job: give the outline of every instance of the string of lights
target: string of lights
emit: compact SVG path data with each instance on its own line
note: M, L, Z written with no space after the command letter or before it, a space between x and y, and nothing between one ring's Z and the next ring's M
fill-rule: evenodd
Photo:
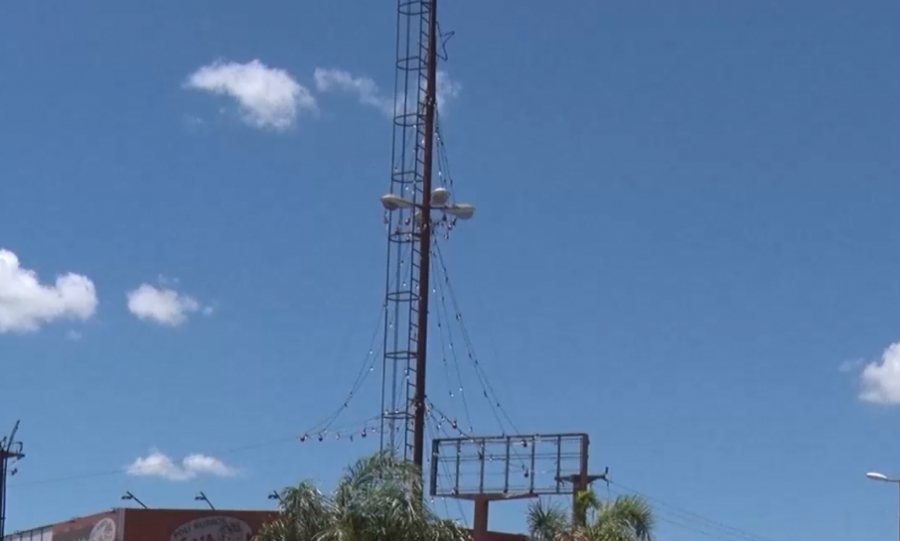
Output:
M449 436L456 437L461 436L466 437L470 437L472 434L463 430L459 425L455 418L451 418L439 410L432 402L428 401L427 406L432 419L437 423L437 430L441 430L445 426L449 426L452 431Z
M325 442L341 440L351 442L355 441L357 435L364 437L362 433L370 434L378 433L380 416L340 426L339 427L312 433L316 435L311 441ZM131 473L140 472L140 467L128 466L75 474L38 480L21 482L10 485L19 488L23 488L53 484L59 484ZM300 435L294 434L246 445L220 449L208 454L219 457L291 443L303 442L311 440L308 431ZM153 468L152 464L146 468Z
M337 428L334 425L342 413L346 411L374 369L380 354L380 348L376 351L375 346L386 312L384 304L381 304L367 352L349 390L340 404L332 413L306 428L299 435L295 433L255 443L223 449L209 453L215 456L225 456L237 453L291 443L311 441L322 442L342 440L352 442L359 438L364 438L372 434L380 434L380 415ZM130 472L134 473L134 467L119 467L31 481L23 481L11 484L10 487L20 488L72 482L124 474Z
M433 230L432 256L439 264L433 271L433 285L432 292L437 298L438 305L436 312L442 345L443 357L442 361L446 361L446 351L450 352L459 384L458 393L462 398L463 411L469 426L469 433L474 433L475 429L462 383L463 379L458 350L453 336L452 323L459 325L461 337L469 360L472 365L484 399L488 402L492 416L503 434L519 432L517 427L501 404L494 388L480 363L464 321L458 304L441 250L441 240L447 240L457 220L444 218ZM450 168L450 162L444 140L440 116L436 117L435 131L438 181L452 193L454 192L454 180ZM518 462L523 475L528 476L528 467L525 460L518 451L514 449L513 456ZM445 365L445 373L450 389L454 388L449 371L449 367ZM451 398L455 397L451 390Z
M470 360L481 389L481 393L488 404L492 415L503 434L519 432L499 400L486 374L481 368L471 340L468 336L464 321L453 291L446 265L441 254L439 242L435 242L435 258L439 263L434 274L439 277L436 281L438 285L437 290L439 301L439 306L444 315L444 319L455 321L460 325L468 359ZM526 478L529 474L529 467L525 458L517 449L513 449L512 456L518 463L517 467ZM459 367L455 354L457 349L451 339L449 346ZM470 426L469 433L474 433L474 427ZM452 310L453 314L452 319L448 312ZM450 298L451 302L446 301Z
M438 272L442 274L444 286L450 301L455 320L459 323L463 340L466 348L468 357L472 364L482 388L483 396L492 405L492 410L497 416L502 428L506 434L505 426L508 425L511 433L521 433L506 410L502 405L494 388L482 366L476 353L462 314L447 268L439 243L436 243L436 252L438 265ZM505 423L500 421L501 415Z
M724 541L773 541L772 539L749 532L676 506L643 492L632 489L611 480L611 488L617 495L632 494L640 496L652 503L654 507L654 517L661 522L713 539ZM220 456L294 442L335 442L339 441L352 442L357 438L362 438L378 432L380 417L373 417L314 434L304 439L295 435L273 439L249 445L221 450L213 454ZM88 479L123 474L128 472L129 468L116 468L55 478L14 484L17 488L80 481ZM450 424L451 419L432 404L429 404L430 432L431 437L453 437L458 435L469 436ZM440 461L441 474L446 477L452 476L447 463ZM432 498L432 504L437 498L442 501L448 516L452 515L445 497ZM459 501L454 499L457 505L458 517L465 522L465 515ZM553 474L552 470L532 472L534 475L545 474ZM496 477L496 472L488 475Z
M349 406L350 402L356 395L362 387L368 377L374 370L380 354L381 349L375 350L375 345L380 333L383 321L386 315L386 303L382 303L372 336L369 343L366 356L364 357L359 370L349 391L339 407L326 417L308 429L306 433L327 430Z
M454 189L454 182L451 174L448 153L445 146L439 112L435 112L435 139L437 143L436 153L438 160L438 175L439 181L453 193Z
M452 399L458 396L461 400L469 432L474 432L474 425L465 392L462 373L458 356L454 347L454 342L452 329L443 290L443 281L435 271L432 275L433 282L432 291L438 299L438 306L434 312L441 344L441 356L448 387L448 395ZM451 372L447 358L448 350L453 361L453 365L456 381L451 377ZM436 250L432 249L433 255Z
M447 268L440 250L440 243L434 242L433 257L439 262L438 270L443 276L443 280L436 280L437 286L432 290L440 299L439 329L446 325L452 319L446 314L449 296L457 320L462 328L463 339L468 352L469 358L475 368L485 399L491 403L493 416L503 430L508 426L513 433L520 433L512 419L497 398L497 394L475 352L454 292L447 273ZM729 536L747 541L773 541L738 529L699 515L668 506L669 513L675 512L674 516L658 509L655 514L662 521L704 535L719 539L716 534ZM438 176L443 185L453 193L454 183L443 135L439 115L436 115L435 135L437 144ZM435 420L439 433L443 427L449 438L459 435L468 436L450 418L432 405L433 409L441 416ZM442 346L450 349L456 362L457 350L451 336ZM450 231L455 224L451 221L443 230L443 239L448 238ZM641 493L646 499L655 501L660 507L668 505ZM537 475L552 472L536 471L531 473ZM474 428L469 420L470 434L474 432ZM460 434L451 433L447 427L451 427ZM713 529L713 533L704 530L703 526ZM450 374L445 370L445 377L450 381ZM457 376L458 381L462 381L461 376ZM523 469L527 475L527 470L523 465ZM473 457L476 461L481 457Z
M464 323L454 297L450 297L451 285L446 266L440 254L440 240L435 238L433 254L440 263L433 273L435 285L432 291L437 297L438 305L435 311L442 342L442 360L445 364L445 372L451 392L451 399L455 396L452 392L454 384L446 366L446 359L448 349L452 358L458 383L458 395L461 397L465 416L468 423L468 434L475 434L475 428L465 395L461 365L452 332L452 326L447 322L455 322L461 325L468 358L472 360L476 377L481 387L481 391L502 434L518 432L500 403L485 373L481 370L470 339L466 337ZM512 454L523 474L527 476L529 468L524 457L515 449ZM453 307L447 300L449 296L454 302ZM451 309L454 314L451 318Z
M441 425L440 420L435 418L433 410L429 415L432 421L436 422L428 426L429 433L432 439L436 439L439 434ZM469 526L461 503L458 499L454 499L458 513L456 517L464 523L467 528ZM448 517L451 516L449 505L446 497L440 497ZM446 464L441 462L445 475L450 475L449 468ZM436 503L433 496L431 499L432 504ZM428 460L433 460L433 456L432 458Z

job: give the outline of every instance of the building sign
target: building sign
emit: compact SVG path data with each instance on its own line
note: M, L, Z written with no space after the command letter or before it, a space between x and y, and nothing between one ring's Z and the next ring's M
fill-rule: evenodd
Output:
M253 535L251 527L242 520L230 517L220 516L214 516L197 519L182 525L175 530L170 537L170 541L249 541ZM94 540L89 541L114 541L112 540Z
M107 517L99 520L95 523L73 528L65 531L61 531L54 533L53 538L57 541L115 541L116 537L116 526L115 521L111 518Z

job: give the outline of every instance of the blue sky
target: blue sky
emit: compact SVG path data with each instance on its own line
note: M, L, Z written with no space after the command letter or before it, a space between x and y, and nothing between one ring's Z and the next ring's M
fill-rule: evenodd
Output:
M608 465L616 482L660 499L660 537L667 541L698 538L699 521L671 511L673 505L772 540L873 540L895 535L897 494L862 477L870 469L899 475L900 353L887 349L900 339L900 231L896 224L900 168L900 7L886 0L563 2L444 2L441 28L457 32L450 42L442 124L458 197L478 204L479 212L442 247L473 344L505 411L524 432L588 431L595 470ZM221 507L266 507L266 493L309 476L328 486L346 463L376 447L373 439L290 441L339 406L368 355L383 295L384 231L378 197L388 188L390 127L383 110L393 85L394 2L85 2L5 2L0 9L0 181L0 336L2 428L20 418L28 457L10 484L9 531L117 506L125 489L154 506L190 506L198 489ZM370 376L335 425L356 433L379 408L380 377ZM477 432L500 432L470 362L459 360ZM459 395L449 399L445 373L431 369L432 400L451 417L463 416ZM155 449L173 462L156 462L156 475L130 476L122 470ZM523 529L520 506L495 506L492 528ZM712 537L733 540L719 527Z

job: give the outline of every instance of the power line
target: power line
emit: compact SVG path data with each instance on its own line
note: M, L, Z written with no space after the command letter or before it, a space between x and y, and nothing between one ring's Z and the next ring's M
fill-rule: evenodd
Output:
M740 529L691 511L675 506L660 499L621 484L613 480L608 480L609 484L616 487L618 491L633 494L641 497L648 501L656 504L658 514L663 521L699 532L698 528L712 530L716 533L734 539L740 539L746 541L775 541L769 538ZM663 516L660 512L669 514L669 517ZM682 524L682 520L694 526ZM714 535L707 532L706 535Z

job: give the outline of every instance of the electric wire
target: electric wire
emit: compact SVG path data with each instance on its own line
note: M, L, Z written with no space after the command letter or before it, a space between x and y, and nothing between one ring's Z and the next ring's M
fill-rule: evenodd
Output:
M366 355L354 380L354 382L342 403L333 413L305 432L313 432L326 430L335 422L342 412L348 408L350 402L356 395L369 376L373 371L378 358L379 353L374 351L375 344L379 335L379 331L386 316L386 309L387 303L383 302L381 307L369 345Z
M626 486L613 480L609 480L609 483L617 493L640 496L655 507L655 516L665 522L712 536L723 535L731 539L739 539L743 541L775 541L769 538L740 529L691 511L676 506L648 494Z

